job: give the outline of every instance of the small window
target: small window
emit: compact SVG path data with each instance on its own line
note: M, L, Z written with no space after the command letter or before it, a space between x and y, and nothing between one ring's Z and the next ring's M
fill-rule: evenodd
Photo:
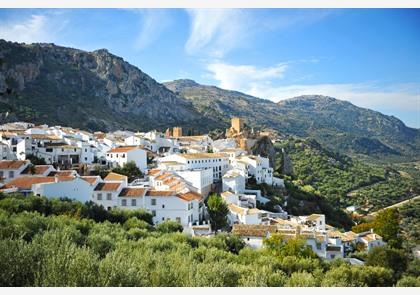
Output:
M126 199L122 199L122 206L127 206L127 200Z
M155 217L156 215L156 211L154 210L152 210L152 216Z
M97 196L97 200L102 200L102 193L98 193Z
M176 217L176 222L181 223L181 218L180 217Z
M166 220L164 219L166 218L162 217L162 221Z
M156 199L151 199L151 205L156 205Z
M9 178L14 178L14 171L9 171Z
M132 199L131 202L131 206L136 206L136 199Z
M162 204L162 208L165 208L165 206L166 205Z
M112 194L111 193L107 193L107 200L112 200Z

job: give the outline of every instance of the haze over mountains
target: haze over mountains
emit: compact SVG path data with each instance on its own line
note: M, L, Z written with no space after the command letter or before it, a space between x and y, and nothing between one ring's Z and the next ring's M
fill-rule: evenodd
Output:
M326 146L345 153L380 156L405 156L411 159L418 159L420 152L420 130L407 127L399 119L370 110L357 107L348 102L324 96L312 95L283 100L278 103L254 97L238 92L221 89L217 87L201 85L191 80L178 80L161 84L134 66L103 49L90 52L48 44L36 44L26 45L0 40L0 122L20 120L41 123L65 125L93 130L112 130L123 128L134 130L161 129L177 125L203 132L218 128L226 128L232 115L243 117L250 126L277 130L281 133L305 137L312 137Z

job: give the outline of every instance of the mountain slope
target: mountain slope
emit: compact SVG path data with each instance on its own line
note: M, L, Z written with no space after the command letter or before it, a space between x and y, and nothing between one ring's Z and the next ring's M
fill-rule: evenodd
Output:
M243 116L251 126L273 128L279 132L304 137L312 137L324 145L337 151L343 152L354 155L366 155L380 157L386 156L390 158L407 159L415 158L420 156L420 130L405 126L403 122L394 117L384 115L378 112L358 107L348 102L329 97L316 95L304 96L283 100L277 103L257 98L235 91L224 90L213 86L200 85L190 80L177 80L163 84L169 89L191 101L199 112L218 119L229 125L228 119L232 116Z
M176 95L144 73L121 58L111 54L107 50L103 49L90 52L48 44L32 44L28 45L9 42L0 39L0 121L24 120L38 123L59 124L90 129L106 129L129 128L135 130L140 129L163 128L175 125L190 126L201 122L203 127L213 123L206 120L192 107L191 103Z

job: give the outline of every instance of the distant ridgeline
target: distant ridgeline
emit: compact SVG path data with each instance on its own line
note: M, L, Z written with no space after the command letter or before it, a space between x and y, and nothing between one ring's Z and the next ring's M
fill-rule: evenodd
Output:
M228 128L231 117L242 117L249 126L277 131L283 134L314 138L324 146L351 155L362 156L399 161L411 161L420 159L420 131L406 126L397 118L354 106L350 103L329 97L313 95L282 100L278 103L254 97L235 91L224 90L213 86L204 86L190 80L178 80L160 84L136 67L103 49L90 52L48 44L20 44L0 40L0 122L26 121L43 124L70 126L83 129L108 131L120 129L141 130L157 129L162 131L171 126L180 126L197 133Z

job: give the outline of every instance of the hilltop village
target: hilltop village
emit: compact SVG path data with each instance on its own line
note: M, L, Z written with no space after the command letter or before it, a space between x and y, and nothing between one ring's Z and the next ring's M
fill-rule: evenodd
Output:
M292 216L279 205L272 211L261 209L270 200L257 188L261 183L280 190L285 190L284 180L274 176L273 165L269 158L255 153L254 146L262 135L274 141L271 134L257 131L247 127L241 118L231 118L231 128L226 130L224 138L214 140L208 135L195 135L185 136L182 127L175 127L162 132L154 131L144 132L117 131L110 133L96 132L92 133L68 127L39 125L21 122L10 123L0 126L0 193L12 193L30 194L51 198L70 198L84 203L91 201L109 210L116 208L129 210L144 209L152 214L154 225L170 220L180 223L186 234L197 236L212 236L220 230L213 227L206 203L209 196L217 194L228 207L226 230L241 237L251 248L263 248L263 240L274 234L280 234L283 239L301 236L318 256L325 259L342 258L355 247L361 247L367 251L385 244L380 236L371 231L359 233L341 231L326 223L324 215L315 213L307 216ZM132 171L129 173L117 173L118 169ZM352 259L355 264L363 262Z

